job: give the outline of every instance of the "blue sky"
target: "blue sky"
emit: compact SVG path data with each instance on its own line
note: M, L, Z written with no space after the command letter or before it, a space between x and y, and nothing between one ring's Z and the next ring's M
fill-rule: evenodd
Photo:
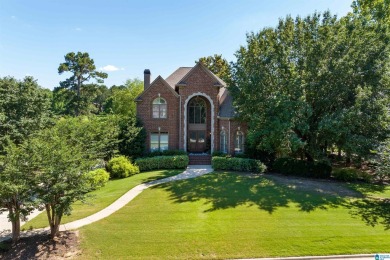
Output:
M241 45L245 45L247 32L257 32L263 28L276 25L279 18L290 14L294 16L305 16L314 12L328 10L341 17L351 10L352 0L221 0L134 1L117 0L105 1L70 0L66 1L48 0L25 1L9 0L0 0L0 77L11 76L21 79L28 75L34 76L42 87L53 89L62 80L69 76L69 74L58 75L58 66L64 59L65 54L72 51L88 52L95 62L96 67L102 70L106 69L109 76L105 81L106 86L118 85L130 78L143 78L143 69L151 69L152 79L160 75L165 78L177 68L181 66L192 66L198 58L215 54L221 54L229 61L233 61L235 52Z

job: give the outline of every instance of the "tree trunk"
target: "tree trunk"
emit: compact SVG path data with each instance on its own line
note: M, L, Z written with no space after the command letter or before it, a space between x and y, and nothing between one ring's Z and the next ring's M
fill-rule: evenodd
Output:
M20 236L20 220L19 216L13 220L12 221L12 242L15 244L18 240L19 242Z
M341 160L341 148L338 148L338 159Z

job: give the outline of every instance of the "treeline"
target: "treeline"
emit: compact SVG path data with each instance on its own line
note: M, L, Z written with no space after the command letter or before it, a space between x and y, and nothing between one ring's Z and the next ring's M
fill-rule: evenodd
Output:
M88 192L96 188L99 183L95 183L88 172L92 170L104 167L106 162L118 153L130 157L138 157L143 154L145 147L145 133L136 115L134 99L143 91L143 82L137 79L127 81L121 86L106 87L102 83L107 74L96 71L94 62L87 53L78 53L68 53L65 57L65 62L60 64L58 70L59 74L67 72L70 76L52 91L40 87L31 76L20 80L10 77L0 78L0 211L8 211L8 218L12 223L13 242L18 242L20 235L20 220L25 218L33 209L44 207L53 238L58 234L62 216L70 214L72 202L85 200ZM94 79L95 83L89 83Z

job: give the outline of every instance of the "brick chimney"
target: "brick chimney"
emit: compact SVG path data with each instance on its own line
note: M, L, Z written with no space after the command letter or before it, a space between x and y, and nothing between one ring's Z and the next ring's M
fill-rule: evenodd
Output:
M149 69L145 69L144 72L144 90L146 90L150 85L150 83L151 73Z

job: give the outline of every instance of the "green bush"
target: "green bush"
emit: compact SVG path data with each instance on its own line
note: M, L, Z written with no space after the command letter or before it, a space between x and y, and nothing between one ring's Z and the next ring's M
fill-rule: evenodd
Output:
M138 167L139 166L134 165L124 156L120 156L114 158L109 161L107 165L107 169L110 174L111 179L112 178L125 178L135 174L138 174L140 171Z
M230 155L221 151L215 151L212 153L212 157L231 157Z
M186 155L176 155L172 156L160 156L141 158L135 160L135 164L139 167L140 171L147 171L159 169L185 169L187 166L189 162L189 157Z
M214 170L230 170L235 171L252 172L261 173L266 171L266 167L261 161L252 159L242 158L237 158L231 157L233 158L225 157L218 157L216 156L212 158L212 166Z
M149 157L164 156L168 156L183 155L187 155L187 152L182 150L165 150L161 151L156 151L150 152L145 155L145 157Z
M85 176L90 184L92 190L93 189L94 190L102 187L107 183L110 177L110 175L106 170L102 169L97 169L86 173Z
M292 175L304 177L321 178L330 178L331 172L332 172L332 168L329 163L320 161L314 162L309 162L292 158L280 158L276 159L273 165L273 170L281 173L287 175Z
M358 170L360 169L350 168L336 168L332 170L332 175L335 179L343 181L348 181L346 182L361 180L365 182L371 182L372 178L371 175L363 171Z

